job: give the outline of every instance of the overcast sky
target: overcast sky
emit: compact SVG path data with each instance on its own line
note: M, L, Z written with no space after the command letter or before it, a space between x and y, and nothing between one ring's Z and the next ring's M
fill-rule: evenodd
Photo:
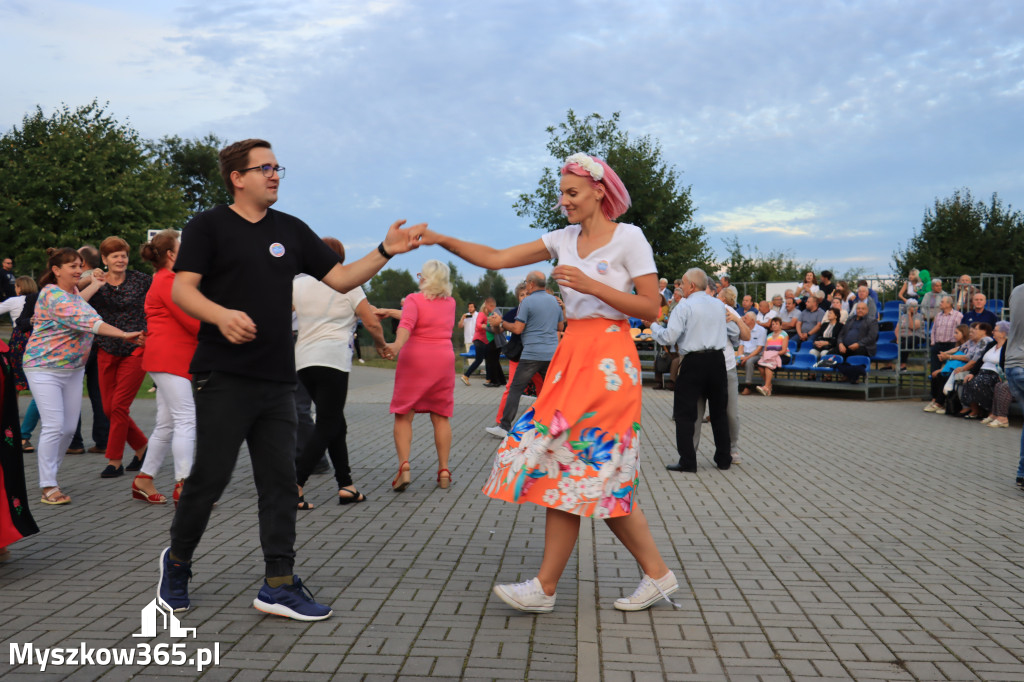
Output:
M561 122L570 108L580 114L621 112L622 129L660 140L666 160L682 172L715 251L724 254L723 240L733 236L764 251L782 250L841 272L857 266L871 273L889 273L892 251L911 237L928 206L964 186L984 200L994 192L1013 206L1024 205L1024 3L1008 0L863 2L607 0L541 2L370 0L294 0L289 3L0 0L0 53L5 65L0 127L7 131L38 104L48 113L63 102L75 107L97 98L146 137L217 135L227 140L266 137L287 170L277 207L342 240L354 257L370 250L395 218L427 222L440 231L502 247L540 237L511 208L518 193L535 189L542 167L556 165L546 150L546 127ZM426 258L451 258L435 246L393 262L414 272ZM465 266L471 279L481 271Z

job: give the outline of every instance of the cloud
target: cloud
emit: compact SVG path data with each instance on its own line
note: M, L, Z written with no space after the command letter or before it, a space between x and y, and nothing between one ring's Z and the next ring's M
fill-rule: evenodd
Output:
M707 224L712 232L748 233L761 234L773 233L793 237L813 235L815 222L820 219L821 209L812 203L803 203L789 207L783 199L774 199L761 204L739 207L703 216L701 221Z

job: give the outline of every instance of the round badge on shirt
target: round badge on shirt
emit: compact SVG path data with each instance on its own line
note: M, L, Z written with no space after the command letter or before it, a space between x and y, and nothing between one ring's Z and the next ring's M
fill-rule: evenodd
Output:
M599 274L603 275L607 274L609 268L609 264L607 260L602 260L598 262L596 267Z
M285 248L282 244L275 242L270 245L269 250L272 256L279 258L285 254Z

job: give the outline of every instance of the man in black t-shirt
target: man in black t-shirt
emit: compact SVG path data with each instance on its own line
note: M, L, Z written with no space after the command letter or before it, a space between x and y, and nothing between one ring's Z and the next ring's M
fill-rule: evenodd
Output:
M218 206L195 216L185 228L176 262L172 299L188 314L200 320L199 342L191 363L197 420L195 463L182 491L171 529L171 545L161 554L158 599L173 611L188 610L192 557L208 522L213 505L227 486L243 440L248 445L258 497L260 537L266 565L266 579L253 605L261 611L305 621L321 620L331 615L330 607L316 603L297 576L293 576L296 509L298 497L294 459L296 421L294 399L295 368L291 334L292 279L299 273L308 273L343 293L369 280L394 254L415 249L425 224L402 229L403 220L393 224L377 250L348 265L341 265L336 254L299 219L272 209L285 168L280 168L268 142L252 139L232 144L220 152L220 171L234 200L230 206Z

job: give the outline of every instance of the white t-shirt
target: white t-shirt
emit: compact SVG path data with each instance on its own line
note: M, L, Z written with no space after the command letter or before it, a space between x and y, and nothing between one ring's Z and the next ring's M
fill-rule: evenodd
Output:
M542 239L552 257L558 259L558 264L577 267L586 275L619 291L630 293L633 289L633 280L640 276L657 272L651 248L640 227L625 223L619 223L610 241L584 258L578 255L577 240L581 230L580 225L571 225L566 228L543 234ZM624 320L627 316L596 297L580 293L568 288L562 288L561 293L568 319L603 318Z
M298 336L295 348L297 370L312 366L323 366L347 372L351 372L354 334L356 323L355 307L367 297L359 286L344 295L310 276L298 276L293 283L293 302L298 322Z
M26 297L23 294L18 296L13 296L1 302L0 303L0 316L4 313L9 313L13 324L17 321L17 319L22 313Z
M463 324L464 342L467 346L472 345L476 322L479 312L474 312L469 317L463 318Z
M740 347L744 355L751 353L759 347L765 346L767 335L767 330L759 325L755 325L751 332L749 340L740 342Z

